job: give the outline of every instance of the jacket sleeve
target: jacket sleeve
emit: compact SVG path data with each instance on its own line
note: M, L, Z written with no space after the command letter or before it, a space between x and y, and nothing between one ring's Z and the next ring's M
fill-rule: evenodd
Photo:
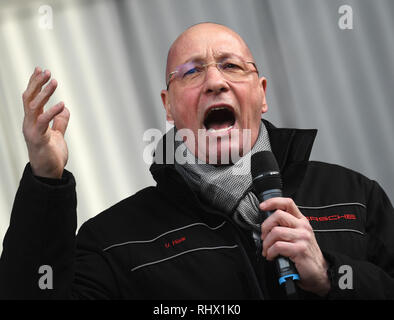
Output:
M75 233L77 225L75 181L73 175L65 169L61 182L49 184L36 178L32 173L29 163L25 169L15 198L11 215L10 224L3 241L3 250L0 261L0 299L59 299L82 298L105 298L110 296L105 285L101 285L102 281L110 271L102 257L93 250L92 237L88 232L80 232L80 242L77 246ZM93 266L97 268L92 272Z
M336 299L394 299L394 210L389 198L378 184L373 180L369 195L367 205L367 210L366 229L368 245L367 246L367 257L366 261L357 261L345 255L334 252L322 252L330 265L329 274L331 278L331 290L327 298Z

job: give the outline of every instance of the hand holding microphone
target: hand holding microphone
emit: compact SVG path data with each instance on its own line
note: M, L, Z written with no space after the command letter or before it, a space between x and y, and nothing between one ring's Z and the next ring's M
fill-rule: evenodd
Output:
M275 260L278 271L278 278L280 283L282 282L286 284L287 276L290 279L298 279L290 275L294 273L299 275L298 286L305 290L323 296L329 292L330 285L327 273L328 266L317 242L312 228L307 219L300 211L292 199L288 198L282 198L280 174L278 166L272 152L263 151L252 156L252 170L253 184L259 200L263 201L260 205L260 209L268 214L261 227L261 238L263 242L262 253L268 260ZM290 259L294 265L287 267L286 264Z
M294 263L300 277L298 284L302 289L315 293L322 296L328 293L330 285L327 275L328 266L318 245L312 229L307 219L299 210L292 199L288 198L272 198L267 200L260 205L260 209L264 211L275 211L263 223L261 229L261 237L263 241L263 246L262 253L269 261L279 256L287 257Z

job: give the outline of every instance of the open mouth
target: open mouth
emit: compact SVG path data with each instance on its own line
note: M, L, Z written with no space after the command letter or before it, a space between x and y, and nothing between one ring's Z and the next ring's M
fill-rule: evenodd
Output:
M219 107L213 107L206 113L204 123L205 128L212 131L227 130L231 129L235 123L235 117L234 113L232 109L226 106L221 106Z

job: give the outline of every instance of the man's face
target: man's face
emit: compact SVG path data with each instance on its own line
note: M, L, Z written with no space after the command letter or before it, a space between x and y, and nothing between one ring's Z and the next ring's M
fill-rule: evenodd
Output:
M173 122L178 130L187 128L191 130L195 139L185 142L189 149L202 160L208 162L208 152L215 152L219 163L223 152L238 152L241 156L250 150L243 143L243 129L250 129L250 142L249 146L253 146L258 136L261 119L261 114L267 111L265 96L266 78L258 78L257 72L250 72L240 81L235 82L225 79L223 74L213 65L206 69L205 77L200 85L194 86L187 86L179 79L174 79L170 83L168 91L164 89L161 94L168 121ZM234 32L223 26L212 24L202 24L193 27L184 32L174 43L169 55L167 70L167 75L181 65L192 60L197 60L206 63L219 62L223 57L236 55L246 61L253 61L251 54L243 40ZM199 130L213 141L217 141L217 146L212 148L210 140L206 140L209 148L198 139ZM238 129L239 135L239 140L231 139ZM255 70L254 65L249 65L250 70Z

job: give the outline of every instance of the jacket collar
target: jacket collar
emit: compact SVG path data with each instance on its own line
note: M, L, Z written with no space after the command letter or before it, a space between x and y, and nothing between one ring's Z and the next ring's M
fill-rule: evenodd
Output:
M309 160L310 155L315 138L317 133L317 129L305 129L283 128L277 128L268 121L263 119L263 121L267 129L270 138L271 148L275 156L281 171L285 170L290 164L297 162L305 162Z
M283 196L294 198L295 194L303 180L307 169L308 162L312 149L315 138L317 133L317 129L305 129L283 128L277 128L269 122L265 120L262 120L266 126L270 138L271 148L276 158L282 175L283 190Z
M305 174L312 147L317 133L316 129L277 128L267 120L262 119L268 131L272 151L276 157L282 176L284 196L290 196L295 193ZM172 145L170 149L166 149L167 133L159 143L155 153L159 152L163 159L171 162L162 164L154 162L150 168L151 174L158 184L167 179L165 172L168 172L168 169L174 169L174 151ZM171 155L170 156L165 151L170 151ZM176 170L170 170L176 173ZM180 182L182 179L179 175Z

